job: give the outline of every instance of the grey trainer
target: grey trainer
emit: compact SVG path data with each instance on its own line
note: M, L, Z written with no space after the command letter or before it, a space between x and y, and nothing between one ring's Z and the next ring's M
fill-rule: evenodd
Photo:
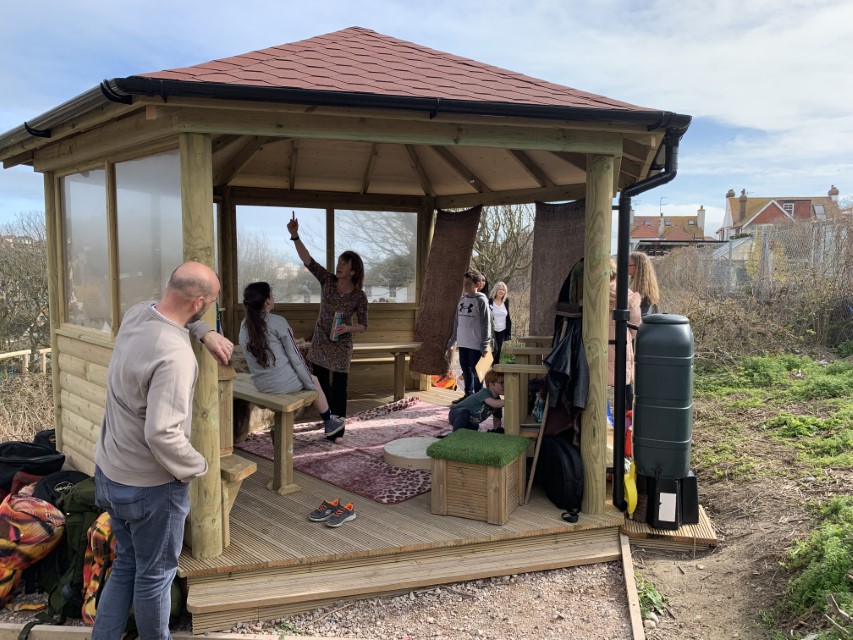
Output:
M353 503L346 503L348 504L339 506L328 520L326 520L326 526L331 527L338 527L349 521L357 518Z
M325 436L330 437L338 434L345 428L345 418L333 415L326 421L324 421L324 430Z

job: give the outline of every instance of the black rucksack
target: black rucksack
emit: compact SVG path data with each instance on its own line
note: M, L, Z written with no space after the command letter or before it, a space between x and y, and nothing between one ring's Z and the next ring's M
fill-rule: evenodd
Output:
M44 476L54 472L60 470L65 460L65 455L47 447L26 442L12 441L0 443L0 495L5 495L10 491L13 478L17 472L24 471L33 475Z
M579 450L572 443L568 435L564 433L556 436L543 437L536 475L537 481L544 489L548 497L557 507L569 511L580 510L583 493L584 483L582 462Z
M57 450L56 443L56 433L55 429L46 429L36 433L33 439L33 444L44 446L50 448L55 451Z

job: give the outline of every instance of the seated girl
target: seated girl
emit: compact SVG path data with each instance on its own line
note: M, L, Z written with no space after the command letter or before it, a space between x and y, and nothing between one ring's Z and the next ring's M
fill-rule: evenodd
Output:
M248 284L244 291L243 302L246 316L241 325L238 341L244 352L253 383L259 391L267 393L288 393L303 389L316 390L319 394L313 405L323 419L326 438L333 439L345 428L345 419L332 415L325 395L316 376L311 375L307 364L298 350L291 327L283 317L270 313L274 303L270 285L264 281Z

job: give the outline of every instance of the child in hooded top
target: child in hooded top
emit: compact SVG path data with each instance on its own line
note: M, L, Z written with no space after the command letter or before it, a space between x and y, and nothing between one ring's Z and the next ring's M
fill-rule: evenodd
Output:
M454 345L458 346L460 366L463 374L465 398L482 389L483 385L476 373L476 366L480 359L486 355L491 338L491 316L487 297L478 291L477 285L485 280L479 271L469 271L464 275L463 286L464 293L457 304L452 334L447 346L450 351Z
M479 425L490 416L493 416L493 427L491 431L503 433L501 424L504 401L500 396L504 393L503 382L503 374L489 369L484 378L485 388L464 399L450 409L448 416L449 421L455 431L459 429L479 430Z

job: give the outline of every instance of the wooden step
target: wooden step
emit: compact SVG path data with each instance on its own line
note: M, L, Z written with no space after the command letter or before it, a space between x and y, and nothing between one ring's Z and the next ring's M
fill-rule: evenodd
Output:
M193 632L197 633L226 628L242 621L268 620L327 605L341 598L355 598L397 593L428 586L617 560L621 557L618 527L604 529L573 531L552 535L436 549L366 559L330 561L309 566L299 565L237 574L217 579L188 579L187 609L192 614Z

